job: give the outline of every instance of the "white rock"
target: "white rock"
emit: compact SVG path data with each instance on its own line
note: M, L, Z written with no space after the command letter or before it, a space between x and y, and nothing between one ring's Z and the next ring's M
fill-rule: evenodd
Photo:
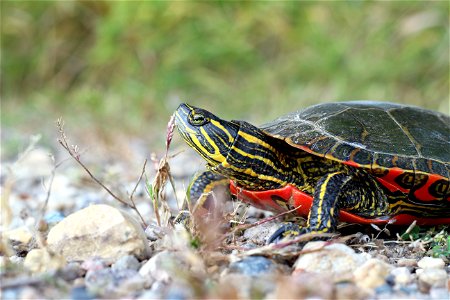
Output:
M167 282L171 281L175 277L177 273L180 269L187 270L188 267L183 258L175 252L163 251L158 253L151 258L140 268L139 273L142 276L148 278L152 278L158 281Z
M440 288L442 287L446 287L447 282L449 279L447 274L445 270L441 269L433 268L428 268L430 269L425 269L418 275L419 279L419 283L420 282L424 283L432 287L436 287Z
M66 264L65 259L61 256L57 254L53 254L49 253L46 249L32 249L27 255L24 261L24 266L32 272L37 273L46 272L56 270L63 268Z
M47 242L50 249L55 252L62 255L69 261L83 261L92 257L99 257L109 262L112 262L121 257L128 254L144 259L150 255L150 250L143 230L137 221L127 213L108 205L93 205L70 215L52 228L48 235Z
M440 269L444 269L445 265L444 261L441 258L425 257L418 262L418 266L423 269L435 268Z
M412 280L412 275L407 267L399 267L394 269L390 272L394 277L396 285L397 284L401 285L405 285L409 284Z
M375 288L384 284L386 276L389 274L392 268L393 267L381 260L377 259L370 259L362 265L355 270L353 274L355 283L360 287L365 288L371 289Z
M30 242L33 237L32 233L29 231L27 227L23 226L18 228L6 231L2 235L10 241L10 242L14 242L26 245Z
M335 281L348 280L352 278L353 271L354 271L368 259L364 255L358 254L351 248L343 244L334 243L336 244L327 245L322 249L300 256L294 265L294 274L303 272L324 273L331 275ZM303 250L311 250L318 249L326 243L318 240L318 242L309 242L304 246Z

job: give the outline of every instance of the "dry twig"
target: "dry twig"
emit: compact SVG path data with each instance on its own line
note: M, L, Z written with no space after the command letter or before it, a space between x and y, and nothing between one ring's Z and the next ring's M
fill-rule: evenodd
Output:
M130 203L125 201L115 194L104 184L96 177L92 173L80 159L79 149L77 145L69 145L67 137L64 130L64 122L60 117L57 121L57 126L59 130L60 136L58 139L58 141L60 144L69 154L87 173L90 177L106 191L111 196L116 200L125 205L131 208L136 212L144 226L147 227L147 225L144 219L138 210L131 196L130 199ZM145 169L145 163L144 165L144 171ZM142 174L140 178L142 178Z

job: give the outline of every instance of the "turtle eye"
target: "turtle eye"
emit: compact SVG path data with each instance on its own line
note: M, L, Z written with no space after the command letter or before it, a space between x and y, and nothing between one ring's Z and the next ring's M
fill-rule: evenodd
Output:
M197 126L201 126L208 122L210 120L202 114L193 112L191 112L191 113L189 116L189 120L192 125Z

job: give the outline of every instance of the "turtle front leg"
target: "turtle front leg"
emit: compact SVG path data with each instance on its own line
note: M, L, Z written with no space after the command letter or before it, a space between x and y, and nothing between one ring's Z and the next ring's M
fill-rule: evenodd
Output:
M308 216L307 227L304 229L308 232L332 232L336 230L340 209L347 206L344 200L351 193L349 188L352 184L352 176L341 172L334 173L331 173L324 176L317 182L314 194L313 203Z
M315 187L313 203L308 216L307 226L301 227L295 224L285 224L270 237L269 243L278 241L283 237L301 234L309 232L325 233L335 231L337 226L340 210L343 209L350 211L358 210L358 214L369 216L388 214L389 206L386 196L378 186L377 182L367 174L337 172L326 175L320 178Z
M221 175L208 170L209 171L205 171L195 178L191 186L190 191L190 200L197 203L200 206L210 211L215 208L214 201L214 197L213 193L220 193L223 195L224 192L227 197L230 197L230 193L229 189L230 181L229 179Z

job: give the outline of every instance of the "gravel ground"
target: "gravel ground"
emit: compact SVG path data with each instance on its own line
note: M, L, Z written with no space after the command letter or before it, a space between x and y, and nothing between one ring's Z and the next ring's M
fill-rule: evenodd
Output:
M18 161L3 162L1 167L2 217L0 258L2 299L70 298L74 299L117 298L149 299L154 298L180 299L195 298L260 298L419 299L449 299L449 283L448 228L443 227L411 232L411 238L398 239L397 233L405 232L390 226L381 229L342 225L339 230L341 235L326 241L305 241L291 245L266 245L266 240L280 225L281 220L267 219L271 214L242 204L238 201L220 201L214 212L207 213L189 204L191 215L182 203L189 182L195 172L202 169L202 162L188 151L169 160L176 187L175 195L168 184L161 195L163 200L155 207L142 181L133 192L139 174L124 162L113 162L90 169L120 198L128 201L132 193L136 210L119 202L93 181L77 163L66 163L56 169L47 149L36 148L28 152ZM147 164L148 183L152 183L155 176L152 163ZM430 238L426 239L424 234L427 230Z

